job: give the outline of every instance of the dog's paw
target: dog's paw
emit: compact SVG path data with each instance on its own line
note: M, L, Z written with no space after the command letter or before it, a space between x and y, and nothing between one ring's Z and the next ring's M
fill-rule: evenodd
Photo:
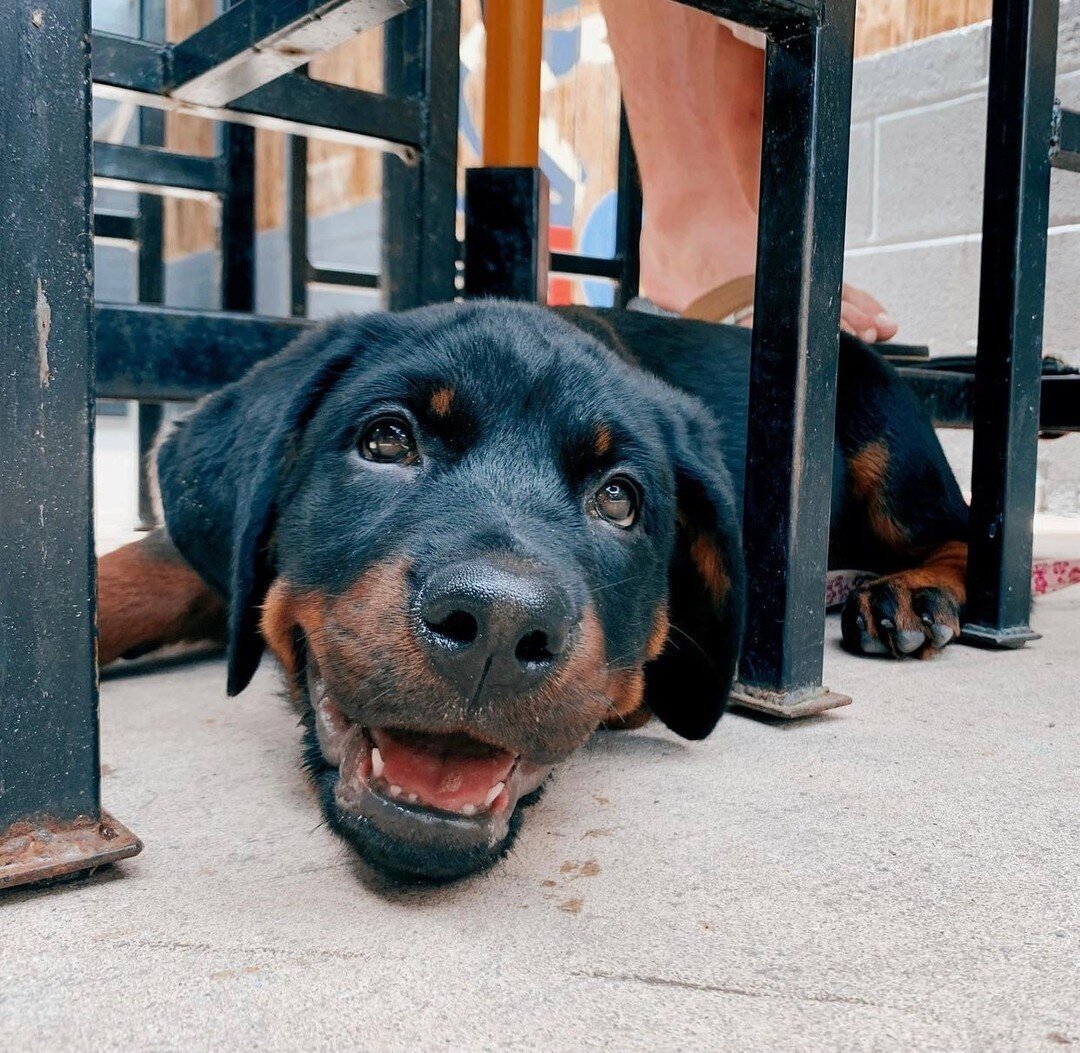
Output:
M845 647L853 653L894 657L926 657L944 647L960 634L960 604L951 590L933 585L912 586L902 573L869 582L853 590L846 602L842 615L842 634Z

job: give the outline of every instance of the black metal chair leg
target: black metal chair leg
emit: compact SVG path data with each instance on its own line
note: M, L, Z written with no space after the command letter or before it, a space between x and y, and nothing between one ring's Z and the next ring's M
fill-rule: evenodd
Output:
M824 587L829 531L840 298L843 262L854 17L852 0L828 3L823 26L771 36L767 49L762 173L746 475L745 522L755 525L744 535L749 577L747 630L740 670L739 703L786 716L802 716L851 701L821 687L824 620Z
M93 411L92 378L93 330L90 159L91 144L88 5L82 0L40 5L32 0L11 0L0 7L0 83L12 86L5 99L3 155L0 159L0 202L3 212L0 264L0 371L6 380L0 410L0 598L0 887L51 878L94 867L139 850L139 841L101 813L95 658L95 603L91 484Z
M620 271L616 296L616 306L623 307L638 294L640 273L640 242L642 218L642 194L638 164L631 139L626 110L623 106L620 111L615 259L619 261Z
M382 274L386 308L397 311L426 303L452 300L456 294L458 249L456 232L458 103L460 0L430 0L387 23L384 32L384 91L389 96L427 99L422 128L422 150L409 161L387 154L383 168L383 251Z
M141 193L138 197L139 231L137 262L137 298L140 303L162 304L164 300L164 201L159 195ZM137 529L150 530L159 525L149 461L164 414L162 403L140 402L136 407L138 439L137 488ZM142 38L163 43L166 35L166 16L164 0L140 0L140 34ZM144 107L139 110L139 145L161 147L165 142L165 112Z
M1058 0L995 0L992 23L974 431L970 549L965 640L986 646L1016 647L1038 636L1029 627L1039 401L1058 14Z

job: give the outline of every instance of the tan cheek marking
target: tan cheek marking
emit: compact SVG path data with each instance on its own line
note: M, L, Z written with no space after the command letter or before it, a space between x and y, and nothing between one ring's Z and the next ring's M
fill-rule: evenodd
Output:
M730 588L730 582L722 559L712 538L705 534L698 534L692 541L690 547L691 558L713 601L717 605L723 602Z
M444 387L435 391L431 397L430 404L431 409L434 414L439 417L446 417L449 413L453 402L454 394L454 390L449 387Z
M644 674L641 668L628 669L612 676L609 688L609 696L617 715L617 726L626 727L634 727L646 722L648 718L647 709L645 719L638 723L632 723L643 708L644 688Z
M325 600L316 593L303 593L296 590L284 579L278 578L271 585L263 605L260 626L262 635L286 673L293 691L297 689L293 632L298 627L302 628L309 638L323 625L325 618Z
M658 609L654 621L653 626L646 644L645 661L651 661L657 658L663 651L670 629L668 610L666 604Z
M889 461L888 449L880 442L872 442L864 446L847 461L854 493L865 505L871 529L875 537L892 548L901 549L907 546L910 540L908 534L892 517L885 498L885 484Z

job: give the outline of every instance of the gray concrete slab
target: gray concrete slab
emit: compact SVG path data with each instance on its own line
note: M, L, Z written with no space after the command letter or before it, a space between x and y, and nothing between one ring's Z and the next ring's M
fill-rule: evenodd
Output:
M796 725L773 725L730 714L705 743L687 744L658 729L602 735L559 773L527 820L513 857L485 876L437 891L388 891L370 879L325 829L298 766L298 731L270 669L241 698L227 700L220 662L104 684L102 709L105 804L147 842L142 856L80 885L0 899L0 1048L13 1051L420 1050L1030 1051L1080 1043L1078 776L1079 588L1044 599L1035 617L1046 638L1017 653L987 653L955 646L937 660L899 665L841 654L834 619L827 648L828 682L856 697L853 707Z

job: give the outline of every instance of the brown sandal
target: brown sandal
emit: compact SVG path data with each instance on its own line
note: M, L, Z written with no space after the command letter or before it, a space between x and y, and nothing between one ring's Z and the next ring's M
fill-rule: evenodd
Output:
M738 277L712 289L692 301L681 314L685 318L723 324L741 324L752 314L754 301L755 283L755 275L751 274Z

